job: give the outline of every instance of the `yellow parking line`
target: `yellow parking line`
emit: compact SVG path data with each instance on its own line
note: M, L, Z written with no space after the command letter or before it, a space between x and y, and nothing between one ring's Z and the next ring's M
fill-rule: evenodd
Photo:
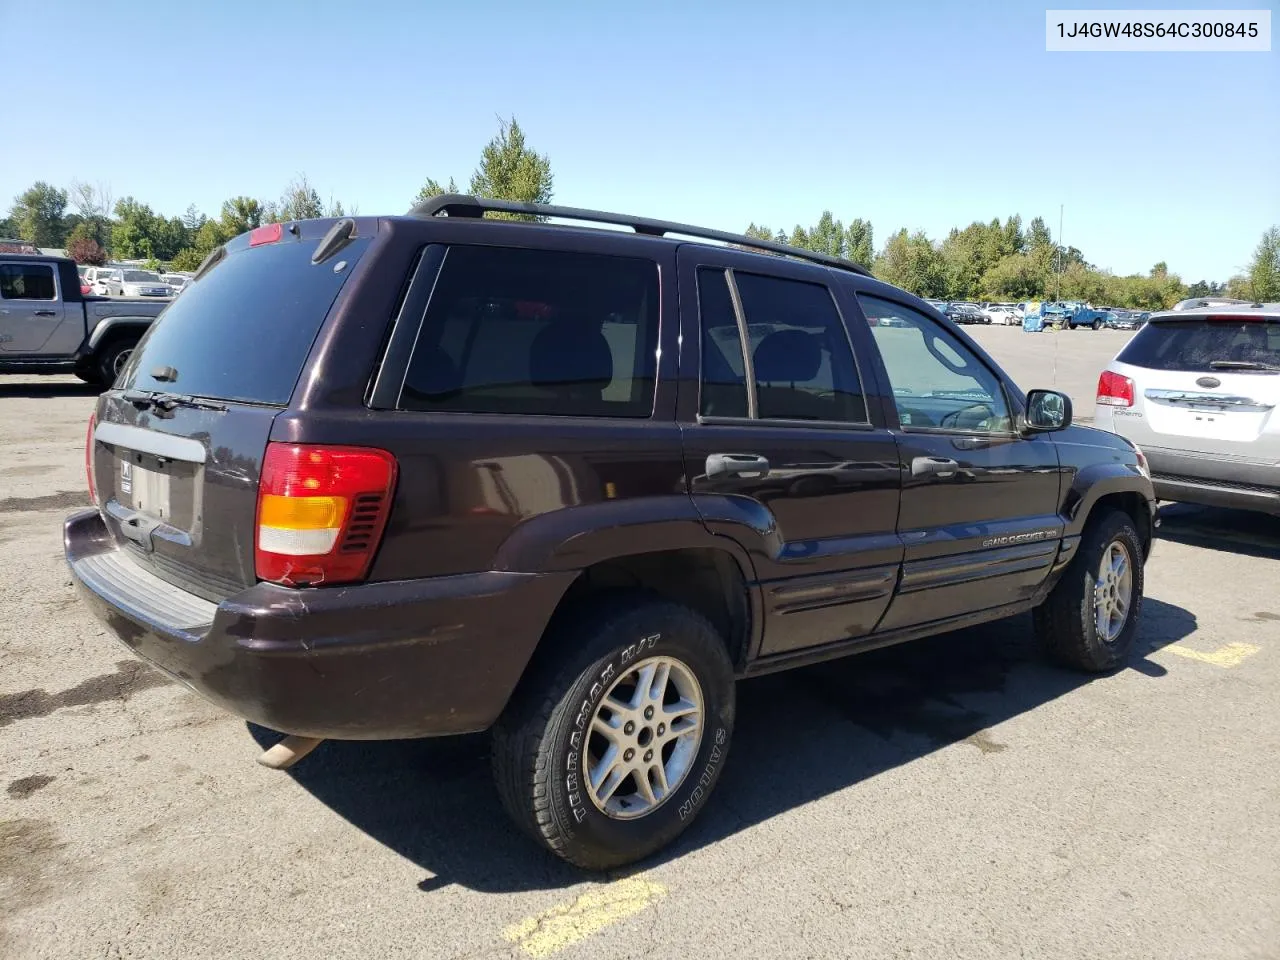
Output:
M1258 652L1261 647L1241 642L1229 643L1210 653L1205 653L1177 644L1168 645L1165 649L1179 656L1224 668L1234 668L1250 656Z
M535 958L547 957L587 938L604 928L653 906L666 895L667 889L663 885L636 877L615 881L581 896L571 903L560 905L508 927L504 932L505 939L514 944L526 955Z

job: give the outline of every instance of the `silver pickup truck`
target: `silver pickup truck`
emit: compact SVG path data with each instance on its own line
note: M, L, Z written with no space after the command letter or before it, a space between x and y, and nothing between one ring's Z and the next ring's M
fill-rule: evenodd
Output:
M0 252L0 373L72 373L87 382L105 386L112 383L146 330L170 300L149 298L123 299L83 295L76 264L71 259Z

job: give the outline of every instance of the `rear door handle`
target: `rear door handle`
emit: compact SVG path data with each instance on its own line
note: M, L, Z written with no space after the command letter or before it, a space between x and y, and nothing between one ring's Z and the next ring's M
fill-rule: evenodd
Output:
M926 476L948 477L958 473L959 465L957 461L951 459L938 457L917 457L912 460L911 469L913 477Z
M33 315L40 317L52 317L56 315L55 311L45 310L37 310Z
M716 453L707 456L705 466L706 474L709 479L726 476L767 475L770 469L769 461L763 456L752 454Z

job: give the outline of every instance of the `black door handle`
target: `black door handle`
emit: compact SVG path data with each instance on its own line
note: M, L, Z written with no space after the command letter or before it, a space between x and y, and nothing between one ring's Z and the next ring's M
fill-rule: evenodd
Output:
M763 456L751 454L717 453L707 456L705 466L706 474L709 479L725 476L750 475L767 475L770 469L769 461Z
M45 310L37 310L33 315L40 317L51 317L56 315L55 311Z
M913 477L926 476L948 477L955 475L959 469L959 465L957 461L951 459L938 457L917 457L912 460L911 469Z

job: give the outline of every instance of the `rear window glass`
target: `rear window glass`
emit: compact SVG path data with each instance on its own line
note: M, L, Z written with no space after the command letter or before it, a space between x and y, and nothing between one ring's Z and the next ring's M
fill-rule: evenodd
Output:
M1162 321L1146 324L1116 358L1120 362L1144 368L1195 372L1251 367L1280 368L1280 324L1241 320L1195 318L1186 320Z
M286 406L317 334L340 289L369 244L369 238L359 238L343 249L341 255L314 266L310 260L316 241L286 242L232 251L168 305L135 352L120 381L123 389L156 390L213 398ZM150 374L163 366L177 369L176 381L158 381ZM335 265L345 260L347 267L335 272Z
M454 246L448 251L411 358L399 404L407 410L617 417L648 417L653 407L659 310L658 268L653 261L604 255L494 247Z

